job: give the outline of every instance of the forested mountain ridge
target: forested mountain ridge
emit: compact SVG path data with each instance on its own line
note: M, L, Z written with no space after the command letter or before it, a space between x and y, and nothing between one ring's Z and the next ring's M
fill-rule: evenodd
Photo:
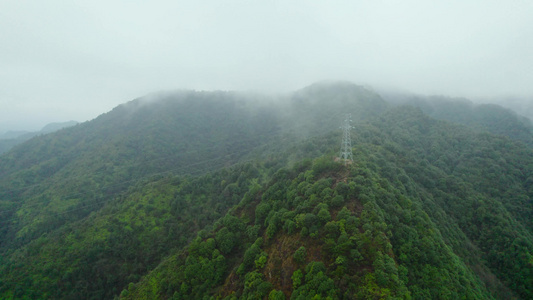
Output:
M73 126L79 123L75 121L69 121L67 122L61 122L51 123L44 126L41 130L36 132L20 131L11 131L0 135L0 154L4 153L8 151L17 145L22 143L30 139L35 136L40 135L47 134L64 128Z
M169 98L159 97L156 103L148 104L139 99L118 107L94 120L53 134L35 138L5 154L0 161L0 181L3 218L16 222L1 234L10 234L9 242L25 243L46 231L56 228L62 224L85 216L101 207L101 203L109 197L127 189L132 182L147 175L170 171L180 174L201 173L234 163L261 140L267 140L276 130L277 122L270 122L268 111L252 114L239 99L229 93L218 93L206 94L185 92ZM240 126L242 121L248 126Z
M274 105L268 100L241 93L179 91L151 95L123 104L91 121L51 134L34 138L0 157L0 251L6 253L23 248L32 243L42 242L42 237L89 217L91 213L97 212L110 202L127 194L127 190L138 182L150 181L151 176L175 174L188 174L197 175L227 167L249 157L262 156L286 147L304 136L300 133L315 134L335 129L324 126L301 126L291 115L300 109L319 115L324 112L312 102L294 104L297 100L288 95L282 105ZM334 100L328 102L331 107L358 107L363 119L376 115L374 105L384 106L385 102L376 95L352 84L344 84L343 94L339 96L335 86L323 86L321 95L314 102L326 97ZM314 100L313 95L307 95L306 100Z
M0 157L0 296L6 298L110 299L120 294L126 298L184 298L209 296L236 297L277 297L310 298L315 294L337 298L368 298L381 297L509 299L531 297L533 164L531 148L505 137L499 137L433 119L419 109L407 107L392 108L375 93L350 83L319 83L275 101L234 92L172 92L141 98L120 106L94 120L54 134L34 139ZM333 161L341 141L338 128L345 113L351 113L354 120L353 139L354 164L346 167Z
M385 97L393 103L418 107L427 114L437 119L444 120L464 125L479 131L487 131L494 134L506 136L516 140L519 140L533 147L533 120L518 114L510 110L495 104L475 104L470 100L462 98L452 98L440 96L423 97L419 96L407 96L401 97L389 96Z
M415 109L405 107L393 110L370 124L355 126L354 164L346 167L334 162L335 143L320 158L302 161L273 175L270 181L254 192L256 196L243 198L240 204L211 228L205 230L183 251L169 257L138 284L131 284L122 294L123 298L184 299L208 296L231 299L238 298L308 299L314 296L351 299L402 298L429 299L498 299L529 298L531 294L533 240L531 232L533 163L531 150L518 143L484 134L476 134L466 129L430 119ZM330 136L308 142L318 147L332 141ZM502 182L496 170L508 176Z

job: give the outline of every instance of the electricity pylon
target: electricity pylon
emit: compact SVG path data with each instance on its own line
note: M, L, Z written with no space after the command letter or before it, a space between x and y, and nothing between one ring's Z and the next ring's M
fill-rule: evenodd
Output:
M344 164L347 165L348 161L353 162L352 148L351 143L351 138L350 131L353 127L351 125L351 114L347 114L344 123L340 128L343 129L343 137L341 145L340 153L340 157L343 161L344 159Z

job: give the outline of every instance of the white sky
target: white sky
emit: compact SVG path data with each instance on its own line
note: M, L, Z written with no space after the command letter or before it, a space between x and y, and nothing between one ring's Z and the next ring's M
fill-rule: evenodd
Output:
M0 132L11 129L36 130L50 122L71 120L84 121L95 117L119 104L148 93L164 89L248 90L280 92L294 90L320 80L345 80L377 87L395 87L418 93L469 97L522 96L531 97L533 93L533 1L475 1L471 0L425 1L403 0L399 1L341 1L203 0L177 1L93 0L89 1L39 0L1 0L0 5Z

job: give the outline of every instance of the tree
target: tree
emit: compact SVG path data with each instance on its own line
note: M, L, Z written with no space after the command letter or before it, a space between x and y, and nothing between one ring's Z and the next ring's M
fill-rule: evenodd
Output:
M306 247L302 246L296 250L293 256L294 261L298 263L299 264L301 264L305 262L307 255Z
M218 248L223 254L227 254L230 253L233 248L235 244L235 235L231 232L229 231L227 227L224 227L218 231L216 235L216 240Z

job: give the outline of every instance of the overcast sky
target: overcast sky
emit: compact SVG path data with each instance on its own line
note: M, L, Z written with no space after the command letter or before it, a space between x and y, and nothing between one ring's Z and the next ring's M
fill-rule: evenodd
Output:
M0 7L0 132L11 129L36 130L50 122L71 120L86 121L108 111L117 105L151 92L170 89L241 90L276 92L291 91L320 80L345 80L377 87L393 87L421 94L436 94L471 97L486 97L512 95L533 96L533 1L453 1L301 1L235 0L145 1L93 0L89 1L39 0L2 0Z

